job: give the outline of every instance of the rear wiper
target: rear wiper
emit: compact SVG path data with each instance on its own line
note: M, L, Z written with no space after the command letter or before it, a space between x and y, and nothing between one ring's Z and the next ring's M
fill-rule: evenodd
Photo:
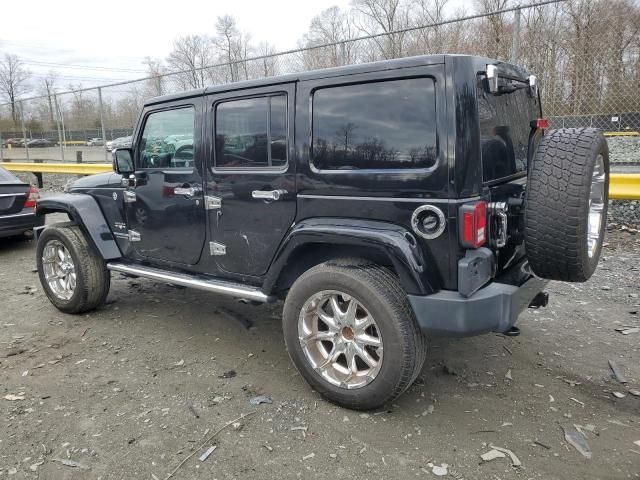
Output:
M497 91L492 93L497 96L505 94L509 94L521 89L529 88L528 84L523 83L515 84L512 83L504 85L499 85Z

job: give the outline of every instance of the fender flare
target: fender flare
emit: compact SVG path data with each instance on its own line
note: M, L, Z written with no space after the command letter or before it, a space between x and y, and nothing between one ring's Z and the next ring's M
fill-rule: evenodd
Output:
M57 195L40 199L36 207L36 214L40 216L48 213L59 212L66 212L72 221L78 225L104 260L111 260L123 257L122 256L114 237L96 200L88 194L72 193Z
M339 245L372 249L389 259L399 277L401 283L407 294L424 295L435 292L434 279L430 278L424 255L412 233L398 225L381 221L375 221L341 218L322 217L306 219L292 227L278 249L263 283L263 289L268 292L274 289L281 274L300 247L320 244Z

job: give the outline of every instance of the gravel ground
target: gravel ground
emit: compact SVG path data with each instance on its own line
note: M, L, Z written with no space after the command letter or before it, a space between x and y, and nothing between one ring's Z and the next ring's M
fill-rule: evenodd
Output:
M433 339L423 372L412 388L386 409L365 414L342 409L320 399L295 371L284 348L280 323L282 304L251 307L215 295L114 275L107 305L87 315L73 316L58 312L45 297L34 272L34 242L0 239L0 382L0 479L164 479L178 467L175 479L288 478L431 478L446 463L447 479L640 479L640 399L629 392L640 387L640 330L623 335L615 328L640 327L638 288L640 281L640 237L617 231L609 233L603 259L595 276L585 284L550 283L550 306L525 312L519 320L523 335L513 338L495 334L466 339ZM593 457L587 459L565 439L562 427L576 429L581 429ZM514 467L508 457L482 463L480 456L493 446L511 450L523 465ZM628 383L622 384L612 377L608 361L613 360ZM263 393L273 402L254 406L248 399ZM218 448L203 462L197 458L213 444Z
M611 161L614 165L624 163L635 164L640 170L640 136L631 136L627 137L607 137Z
M609 224L614 224L621 228L631 228L636 230L640 230L640 201L635 200L631 201L614 200L609 202L608 219Z

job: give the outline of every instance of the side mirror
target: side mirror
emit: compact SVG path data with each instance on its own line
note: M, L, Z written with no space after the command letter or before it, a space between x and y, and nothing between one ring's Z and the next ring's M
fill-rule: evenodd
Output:
M128 148L119 148L114 150L112 154L113 164L113 170L117 173L121 174L123 177L127 177L134 172L133 158L132 149Z

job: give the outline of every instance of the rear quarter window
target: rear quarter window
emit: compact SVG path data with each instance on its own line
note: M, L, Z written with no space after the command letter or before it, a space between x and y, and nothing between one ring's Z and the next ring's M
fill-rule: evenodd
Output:
M411 78L322 88L315 91L312 98L312 165L319 170L407 169L430 169L437 164L435 84L431 78Z

